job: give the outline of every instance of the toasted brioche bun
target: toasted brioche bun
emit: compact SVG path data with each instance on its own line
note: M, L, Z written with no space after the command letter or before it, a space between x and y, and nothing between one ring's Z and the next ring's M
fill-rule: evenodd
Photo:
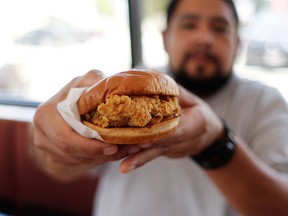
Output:
M98 132L101 136L105 142L112 144L143 144L152 142L157 140L165 136L172 134L175 130L178 124L180 116L179 116L148 127L130 127L108 128L103 128L95 125L87 121L82 121L86 126Z
M112 95L129 95L127 96L136 95L163 95L178 96L180 92L176 83L172 78L167 75L160 72L155 71L137 70L131 70L129 71L121 72L114 75L110 77L105 78L96 83L83 94L79 99L77 103L79 115L83 115L95 109L109 97Z
M131 96L140 95L158 95L179 96L179 91L178 86L174 80L168 76L160 72L144 70L128 70L130 71L121 72L109 77L103 79L96 83L85 92L79 99L77 103L78 111L80 115L83 115L97 109L100 104L105 102L107 98L113 95L126 95ZM95 125L87 121L82 121L86 126L98 132L105 142L112 144L137 144L153 142L162 137L172 134L175 130L178 124L180 114L178 114L168 118L161 122L156 124L143 127L119 127L103 128Z

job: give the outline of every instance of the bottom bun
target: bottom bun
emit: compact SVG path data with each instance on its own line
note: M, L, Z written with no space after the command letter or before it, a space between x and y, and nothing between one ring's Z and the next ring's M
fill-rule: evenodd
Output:
M110 144L143 144L153 142L165 136L172 134L175 130L179 122L180 117L176 117L174 118L168 119L164 121L148 127L135 127L103 128L95 125L87 121L82 121L86 126L98 132L98 134L102 137L104 141Z

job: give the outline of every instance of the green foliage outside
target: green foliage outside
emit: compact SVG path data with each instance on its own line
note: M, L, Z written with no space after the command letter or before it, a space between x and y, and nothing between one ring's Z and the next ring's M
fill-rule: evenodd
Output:
M96 4L96 6L99 12L104 15L108 16L112 16L114 13L114 8L115 10L113 3L115 1L111 0L95 0Z
M167 5L170 0L143 0L144 2L143 7L144 5L144 14L143 12L144 17L151 16L152 16L160 12L162 12L166 10Z

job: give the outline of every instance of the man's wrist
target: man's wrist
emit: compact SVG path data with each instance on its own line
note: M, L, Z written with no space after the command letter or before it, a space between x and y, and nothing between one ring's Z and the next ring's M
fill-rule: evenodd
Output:
M192 159L202 167L206 169L216 169L221 167L228 163L232 158L236 150L236 144L232 132L223 120L224 133L223 136L216 140L209 146L200 153L196 155L191 156L191 160Z

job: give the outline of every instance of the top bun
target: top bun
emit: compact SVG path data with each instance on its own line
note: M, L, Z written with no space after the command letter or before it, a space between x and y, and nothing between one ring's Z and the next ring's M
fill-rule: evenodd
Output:
M161 95L178 96L180 92L176 83L172 78L165 74L157 71L145 70L130 70L128 71L121 72L109 77L103 79L96 83L87 90L79 99L77 103L79 114L83 115L95 109L109 97L113 95L129 95L127 96L136 95Z

